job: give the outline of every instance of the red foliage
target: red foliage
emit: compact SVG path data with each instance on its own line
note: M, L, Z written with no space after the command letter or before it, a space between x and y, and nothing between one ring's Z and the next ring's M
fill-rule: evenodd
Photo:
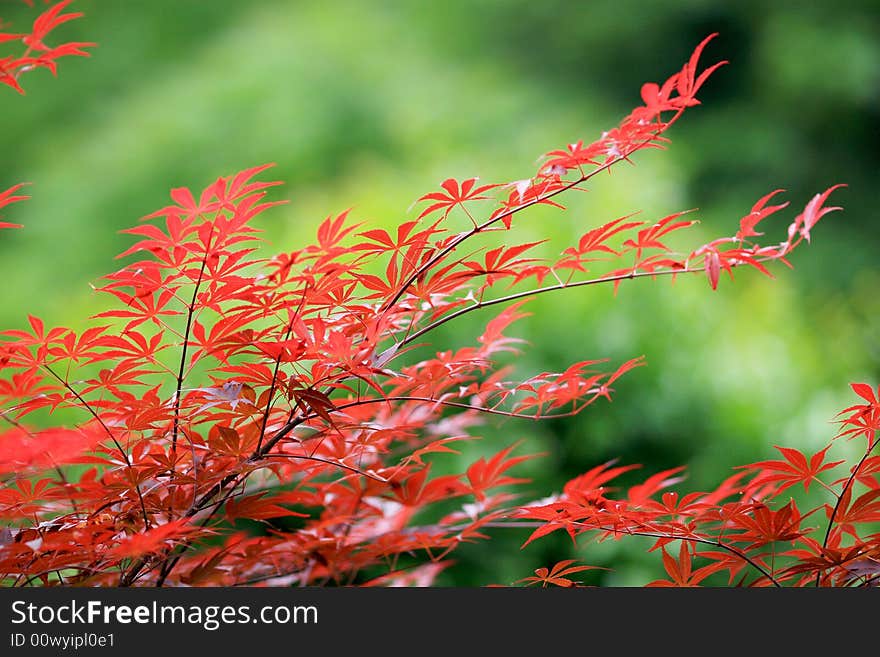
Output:
M28 199L30 197L21 195L16 196L15 194L24 184L18 184L0 193L0 209L15 202L17 202ZM0 221L0 229L5 228L21 228L20 224L9 223Z
M713 491L691 493L682 498L668 488L672 481L658 481L647 496L641 485L615 496L603 487L610 477L569 488L550 503L522 507L517 513L518 518L539 522L532 539L562 528L573 538L591 532L602 538L641 536L656 539L652 549L660 549L669 579L651 585L693 586L716 572L727 572L728 581L751 586L820 586L876 586L880 572L880 537L871 527L880 520L880 485L877 458L870 455L876 446L880 405L866 384L852 386L869 403L848 408L838 436L857 435L865 440L864 455L845 477L836 479L829 474L845 462L824 460L831 445L809 457L793 448L779 448L786 460L753 462ZM782 497L784 490L802 482L806 491L813 481L826 491L827 500L804 511L795 499ZM677 560L665 550L672 543L679 543ZM694 568L695 559L705 565ZM618 467L612 477L622 473Z
M510 445L454 474L432 473L432 454L451 452L489 415L532 418L571 415L612 394L614 381L643 362L639 357L617 366L584 359L564 370L513 380L494 360L520 342L506 334L527 297L556 290L649 277L706 274L714 290L722 271L784 262L824 214L830 189L811 200L780 243L758 244L756 226L786 205L766 206L774 192L755 203L734 237L718 239L680 256L667 245L668 236L695 223L679 212L654 222L621 218L589 230L554 262L532 256L536 243L516 243L514 218L535 204L559 206L557 198L647 148L663 148L666 132L697 100L695 94L720 63L698 71L704 40L684 67L662 84L644 84L641 105L595 142L551 150L532 178L503 185L446 179L439 191L424 195L418 220L403 223L393 235L377 228L359 233L345 212L320 224L316 243L266 259L257 253L255 218L279 203L268 196L275 183L258 179L268 165L219 178L200 193L173 189L170 203L127 231L138 241L121 255L136 259L108 276L100 289L115 302L81 333L31 318L29 330L0 333L0 415L10 426L0 437L0 516L10 529L0 536L0 575L6 584L188 585L365 583L428 585L448 563L447 555L493 526L531 524L534 539L561 528L573 538L590 531L612 539L632 534L653 537L674 586L698 584L716 572L753 585L870 583L876 580L879 539L864 535L863 525L880 519L876 457L871 459L880 412L872 389L853 386L867 404L846 409L843 434L867 440L866 456L842 481L822 482L819 476L841 464L826 462L826 449L809 457L794 449L781 449L785 461L764 461L749 466L714 490L680 497L670 490L680 469L659 473L615 496L605 485L633 467L602 465L569 482L552 501L522 505L509 490L525 481L513 471L528 455L514 455ZM433 329L464 315L496 304L503 307L472 345L453 350L428 349ZM48 62L61 51L42 45L47 31L77 15L61 13L66 1L46 12L20 40ZM828 490L835 502L807 511L776 498L788 487L814 481ZM522 581L572 587L570 575L588 569L565 560ZM463 252L488 231L507 231L506 245L479 255ZM36 431L37 413L63 410L73 426ZM30 57L4 68L11 87ZM828 530L820 542L815 531L820 511ZM0 196L2 206L15 200L16 186ZM470 229L455 230L455 219L469 219Z
M0 83L11 87L23 95L24 91L19 82L22 73L38 68L47 68L53 75L57 75L57 59L66 56L90 56L85 48L94 47L94 43L69 42L51 46L46 44L45 40L54 29L63 24L82 16L82 13L62 13L74 0L62 0L37 16L28 32L12 33L0 31L0 44L5 44L6 49L15 44L20 44L20 51L14 55L0 56ZM0 23L0 29L7 27ZM33 6L32 2L26 4Z

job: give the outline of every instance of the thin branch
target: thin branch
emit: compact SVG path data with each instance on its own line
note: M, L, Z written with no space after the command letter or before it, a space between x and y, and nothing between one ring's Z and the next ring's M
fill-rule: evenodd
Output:
M185 376L186 360L189 339L194 313L195 306L211 249L214 229L212 224L212 229L207 242L205 255L202 260L190 303L187 307L187 319L182 342L182 349L179 367L176 379L176 390L174 400L174 410L172 440L171 457L172 469L176 458L177 444L180 420L180 410L182 389Z
M624 160L628 160L629 156L651 143L664 132L680 117L684 110L680 108L675 115L668 121L664 123L649 137L635 145L626 153L621 154L599 166L587 173L583 173L575 180L567 183L561 187L520 205L506 210L484 221L454 240L412 273L401 286L392 298L382 306L382 314L388 312L400 299L406 292L412 284L442 260L462 243L500 221L506 219L535 205L542 203L575 187Z
M48 365L45 364L41 366L47 371L67 389L82 405L100 425L110 438L122 456L127 467L132 471L133 465L128 454L123 448L115 436L103 420L90 404L67 382L63 379ZM143 518L145 525L145 529L149 529L151 525L145 506L145 504L139 484L135 484L135 490L138 497Z
M286 458L313 461L338 467L356 474L372 479L381 483L388 483L387 479L380 476L343 463L342 462L313 456L294 454L280 453L266 454L263 458Z
M852 485L863 465L879 442L878 438L879 432L875 433L873 442L869 441L868 448L863 456L853 470L837 499L828 523L822 545L823 551L827 546L837 513L844 497ZM815 587L821 586L821 570L816 575Z
M702 269L690 268L685 267L681 269L658 270L651 272L633 271L629 273L570 283L565 283L524 291L485 301L481 301L444 316L403 339L400 344L402 346L412 342L432 330L450 321L475 310L499 304L508 303L515 300L553 291L620 281L639 278L702 272ZM738 266L734 262L733 266Z
M257 454L260 450L264 440L275 391L281 362L282 350L280 350L275 360L273 374L265 409L262 420L261 427L256 449ZM282 342L289 340L293 327L294 319L302 312L309 286L308 282L303 286L303 290L298 307L288 320L285 335Z
M781 584L772 574L742 551L720 541L700 537L688 536L681 536L654 531L612 528L591 525L580 521L573 521L568 524L584 527L595 531L653 538L688 541L722 549L742 560L757 570L777 588L781 588ZM522 528L543 527L547 523L517 522L491 522L481 525L481 527L514 528ZM462 525L457 527L452 527L451 530L464 529L468 525Z

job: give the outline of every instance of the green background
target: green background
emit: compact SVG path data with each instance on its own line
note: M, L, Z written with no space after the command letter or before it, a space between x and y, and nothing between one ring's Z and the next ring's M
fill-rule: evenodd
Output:
M515 363L524 375L604 356L616 363L645 353L649 364L620 380L613 404L597 405L575 420L491 423L464 460L495 451L514 438L548 455L524 467L536 498L559 490L565 480L611 458L644 464L646 473L687 463L685 490L706 488L729 474L733 465L773 457L775 443L815 451L834 433L833 415L852 402L849 381L875 382L880 368L877 192L880 152L880 15L874 2L788 3L490 1L415 2L78 1L87 17L59 28L56 38L99 42L90 59L62 59L57 81L43 70L23 77L26 97L2 90L0 188L31 180L32 201L6 209L6 220L26 224L26 229L0 233L0 327L22 327L29 312L53 324L80 326L106 302L90 290L131 240L117 232L165 203L171 186L201 188L219 176L270 161L290 203L261 219L272 248L290 250L311 240L319 220L353 206L355 218L388 227L413 217L411 202L449 176L504 182L531 176L538 154L579 139L592 141L638 104L641 82L663 80L679 68L702 37L719 31L703 61L729 60L700 93L703 102L673 127L669 150L639 153L636 164L595 180L589 193L569 197L568 212L539 212L520 218L516 231L522 241L552 237L545 253L558 253L588 228L638 209L650 220L687 207L701 210L688 247L735 232L739 219L761 195L782 186L793 207L768 223L768 241L782 240L787 224L813 194L841 181L850 185L831 199L846 211L827 216L793 258L794 271L777 266L775 280L744 271L712 292L703 278L624 284L615 298L607 287L550 294L528 304L532 315L510 332L532 343ZM658 558L637 541L571 544L552 537L519 551L524 535L498 529L488 542L465 546L439 584L510 583L564 557L614 569L586 576L592 584L637 585L662 575ZM438 348L472 343L488 312L436 333ZM36 11L16 2L0 2L0 17L20 28Z

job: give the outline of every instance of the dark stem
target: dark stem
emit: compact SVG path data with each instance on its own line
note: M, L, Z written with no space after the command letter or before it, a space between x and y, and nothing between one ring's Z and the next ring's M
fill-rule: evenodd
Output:
M551 192L542 195L532 200L507 210L479 224L453 241L417 269L405 281L390 300L383 304L382 313L388 312L400 299L414 282L442 260L462 243L500 221L552 198L575 187L624 160L628 160L631 155L650 143L669 128L679 117L683 112L682 108L670 120L663 124L649 137L632 147L628 152L611 159L587 173L583 173L576 179Z
M860 471L864 463L868 458L880 440L877 439L878 434L875 433L873 442L869 442L868 448L858 464L856 465L837 499L828 523L822 545L823 551L827 546L836 516L843 499L847 492L851 487L856 477ZM820 570L816 575L815 587L821 586L821 577L822 573Z
M703 271L699 269L682 268L649 272L633 272L583 281L565 283L524 291L485 301L481 301L444 316L403 339L400 344L405 345L417 339L426 333L454 319L473 311L494 305L506 303L522 298L553 291L638 278L693 273L697 273ZM737 266L734 262L733 266Z
M260 433L255 453L259 453L261 449L268 423L277 382L281 359L281 350L275 360L274 369L265 411L263 415ZM289 339L292 332L294 319L302 312L309 286L307 282L303 288L303 292L296 312L290 318L283 341L285 342Z
M187 307L187 319L182 342L182 349L179 367L176 379L176 387L174 409L171 456L172 469L176 459L177 443L179 432L181 396L185 375L188 344L194 313L195 305L208 260L213 232L213 227L212 232L208 239L208 243L205 254L202 260L190 303Z
M578 525L596 531L601 531L616 534L687 541L719 548L724 550L742 560L758 571L776 587L781 589L781 585L772 574L746 554L737 549L718 540L689 536L680 536L653 531L612 528L591 525L583 522L572 522L573 525ZM489 522L480 527L512 528L530 527L543 527L546 523L538 522Z
M133 470L133 465L128 454L123 448L104 421L94 409L68 382L63 379L48 365L41 366L47 371L67 389L82 405L100 425L110 438L122 456L128 468ZM144 523L145 529L149 529L151 525L149 520L140 486L139 484L135 484L135 490L138 497Z

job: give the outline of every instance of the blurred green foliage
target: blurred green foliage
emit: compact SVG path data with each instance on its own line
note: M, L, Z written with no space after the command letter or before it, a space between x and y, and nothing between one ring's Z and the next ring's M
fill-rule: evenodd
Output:
M171 186L202 187L217 176L270 161L290 203L262 220L271 249L291 249L310 240L319 220L353 205L356 218L387 227L414 216L410 203L449 176L508 182L532 174L536 155L580 138L592 140L637 104L641 82L665 80L707 33L720 32L703 60L729 59L701 93L704 102L673 128L669 151L640 153L634 166L594 180L590 193L569 197L567 213L539 211L518 220L518 240L552 238L545 253L557 253L589 227L641 208L646 219L697 206L701 222L683 249L735 231L739 218L757 198L778 187L788 189L789 215L768 227L782 238L787 222L814 194L839 181L850 185L831 199L846 207L816 228L812 245L794 254L794 271L776 269L776 281L745 271L712 293L705 280L640 281L612 289L592 288L549 295L527 304L532 315L511 332L531 343L513 362L524 373L562 368L576 360L606 356L616 363L644 353L649 364L620 380L614 403L594 406L576 420L489 422L482 441L460 458L468 461L516 437L544 456L526 467L536 497L558 490L566 479L611 458L644 464L644 472L688 464L687 491L714 485L738 464L771 457L773 443L816 450L834 433L833 414L851 402L848 381L876 381L880 368L880 268L875 264L880 226L875 212L880 154L880 11L872 0L787 8L785 3L684 1L671 2L523 0L422 2L170 0L111 2L77 1L87 17L58 29L58 37L99 42L91 59L62 60L57 81L43 70L24 77L25 98L3 90L1 188L31 180L32 200L6 212L26 229L2 233L0 327L22 327L29 312L53 324L80 326L106 302L88 286L116 266L112 258L131 242L117 232L165 203ZM526 535L498 529L488 542L463 546L441 584L509 583L564 557L614 569L587 573L589 583L633 586L662 575L658 555L645 555L646 542L571 543L555 536L518 550ZM472 343L489 313L438 330L436 345ZM1 2L0 15L8 23L25 24L34 11L17 2Z

